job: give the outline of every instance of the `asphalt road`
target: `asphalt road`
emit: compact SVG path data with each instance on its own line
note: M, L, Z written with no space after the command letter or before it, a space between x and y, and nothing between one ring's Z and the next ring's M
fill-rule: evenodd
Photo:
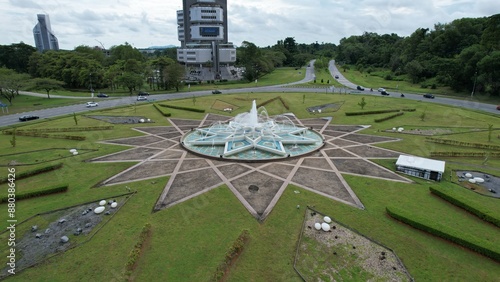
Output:
M49 118L76 113L90 112L96 109L103 109L126 105L147 103L153 100L157 101L173 99L186 98L197 96L213 95L210 90L202 91L185 92L170 94L161 94L149 96L149 101L137 101L135 97L113 98L100 98L93 99L99 103L99 107L87 108L85 105L86 100L82 100L81 103L69 106L64 106L23 113L13 114L3 114L0 118L0 127L4 127L19 123L19 116L26 114L36 115L42 118ZM329 88L313 88L295 87L295 85L314 80L314 61L311 61L306 68L305 78L297 82L280 85L247 87L248 88L221 90L225 94L249 93L268 92L297 92L322 93L329 92ZM399 96L402 93L390 93L389 97L394 97L404 99L418 100L424 102L444 104L452 106L488 112L500 115L500 111L496 110L496 105L488 104L465 100L460 100L436 96L435 99L430 99L424 98L422 94L404 93L404 98ZM378 95L382 95L377 91L370 92L369 90L361 91L356 90L356 85L347 80L336 67L334 61L330 61L329 69L333 77L336 75L340 76L337 80L347 88L352 89L350 94ZM57 97L55 94L51 97ZM29 95L27 93L22 95Z

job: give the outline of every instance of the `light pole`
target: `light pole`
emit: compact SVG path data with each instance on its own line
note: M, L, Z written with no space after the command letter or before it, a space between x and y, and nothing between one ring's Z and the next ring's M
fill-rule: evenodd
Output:
M477 71L475 71L475 75L473 87L471 95L471 99L472 99L475 91L475 88L477 80Z

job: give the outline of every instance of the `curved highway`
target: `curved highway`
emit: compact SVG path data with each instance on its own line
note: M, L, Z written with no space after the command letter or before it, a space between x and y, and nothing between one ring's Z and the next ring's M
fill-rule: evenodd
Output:
M314 59L306 68L305 78L297 82L280 85L256 87L251 87L239 89L232 89L224 90L224 93L231 94L255 92L323 92L323 90L316 88L312 88L294 87L294 85L305 83L314 80ZM82 103L68 106L64 106L39 110L23 113L5 115L0 117L0 127L3 127L19 123L19 115L28 114L39 116L43 118L50 118L75 113L88 112L96 108L86 108L82 98ZM401 98L399 93L389 95L402 99L420 100L424 102L430 102L443 104L470 109L483 111L498 114L500 113L494 105L470 101L447 98L436 96L435 99L429 99L423 98L422 94L404 93L405 97ZM98 99L99 104L98 109L104 109L119 106L130 105L134 103L140 104L146 102L140 102L135 99L137 98L133 96L107 100L105 99ZM204 91L184 92L169 94L160 94L149 97L156 100L164 100L184 98L195 96L200 96L213 95L209 89ZM338 74L338 82L351 89L356 89L356 85L347 80L336 67L333 59L329 64L329 69L333 77ZM358 93L368 95L381 95L376 91L356 91L350 93ZM53 95L51 97L62 97ZM24 95L31 95L25 92ZM33 94L37 96L42 94Z

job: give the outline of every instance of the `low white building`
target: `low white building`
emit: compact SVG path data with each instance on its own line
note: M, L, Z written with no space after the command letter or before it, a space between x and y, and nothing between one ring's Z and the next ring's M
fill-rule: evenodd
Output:
M400 155L396 163L396 170L403 173L420 178L432 180L436 181L440 181L445 170L445 162L437 160L429 159L413 156L404 155Z

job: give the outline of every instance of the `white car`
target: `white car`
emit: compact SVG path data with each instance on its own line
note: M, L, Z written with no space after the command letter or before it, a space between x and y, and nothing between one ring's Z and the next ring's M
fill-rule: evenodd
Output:
M98 103L94 102L87 102L86 105L86 107L97 107L98 105Z
M143 96L138 96L137 99L137 101L143 101L147 100L147 97Z
M387 90L384 88L380 88L379 87L378 92L384 92Z

